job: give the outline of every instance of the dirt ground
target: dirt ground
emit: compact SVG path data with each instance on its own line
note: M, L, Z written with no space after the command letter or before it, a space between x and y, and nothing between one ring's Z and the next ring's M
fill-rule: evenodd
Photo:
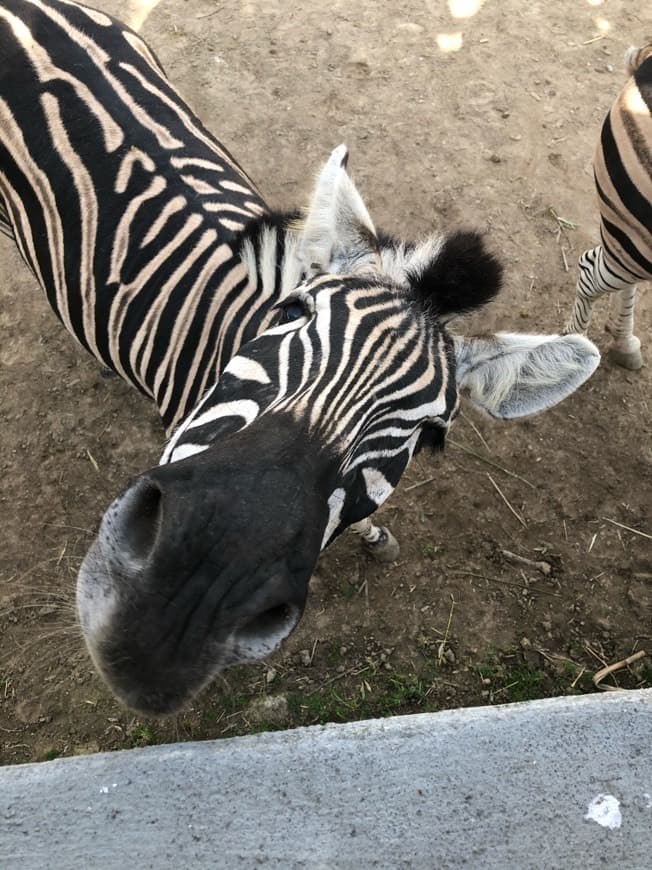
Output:
M401 560L388 567L375 564L345 535L322 557L301 626L268 663L230 670L184 714L170 719L138 719L115 702L93 670L73 622L75 572L105 508L129 478L157 462L164 436L152 406L117 380L106 380L56 321L10 242L0 245L0 412L2 437L0 591L0 761L11 763L180 739L204 739L256 730L593 690L594 672L641 649L650 653L604 682L629 688L652 685L651 405L652 299L644 292L638 306L638 329L647 366L635 374L604 364L580 392L549 413L522 423L498 424L464 410L443 456L418 458L382 514L402 545ZM623 50L652 32L652 9L644 3L591 0L544 2L449 0L296 4L284 0L131 2L96 0L101 8L140 26L185 98L258 182L271 205L302 205L321 160L341 141L351 148L350 166L377 225L405 237L465 225L483 228L507 266L507 286L498 304L464 328L557 331L571 306L576 257L598 238L590 162L601 120L623 81ZM591 335L605 348L606 303L599 306Z

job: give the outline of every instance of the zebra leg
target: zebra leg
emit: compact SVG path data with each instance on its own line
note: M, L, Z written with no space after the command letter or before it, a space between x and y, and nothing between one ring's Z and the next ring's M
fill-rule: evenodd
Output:
M367 550L380 562L391 562L396 560L399 556L400 552L400 548L397 541L388 529L383 526L374 525L369 518L365 519L349 526L349 530L361 537Z
M601 246L597 247L587 251L580 257L578 265L579 272L576 288L576 296L574 306L569 320L564 329L564 334L573 333L585 333L590 323L593 305L595 299L615 289L608 286L602 279L601 265L603 260L603 250Z
M609 324L607 328L613 338L613 343L608 355L611 361L630 370L636 370L642 367L643 361L640 349L640 340L633 334L634 320L634 310L636 298L636 285L630 285L619 292L616 296Z

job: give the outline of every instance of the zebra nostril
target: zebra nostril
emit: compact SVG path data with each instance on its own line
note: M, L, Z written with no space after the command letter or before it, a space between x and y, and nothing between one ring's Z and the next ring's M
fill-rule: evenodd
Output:
M141 479L125 493L120 502L114 522L114 533L121 548L132 558L141 561L145 561L154 547L158 534L161 520L162 498L162 491L156 483L148 479Z
M235 632L235 639L242 650L257 658L268 654L275 650L292 631L301 617L301 609L294 604L281 602L257 614Z

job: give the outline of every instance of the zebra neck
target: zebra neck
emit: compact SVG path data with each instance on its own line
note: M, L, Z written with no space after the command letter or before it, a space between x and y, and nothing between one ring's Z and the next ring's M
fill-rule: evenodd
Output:
M146 382L146 388L154 398L168 431L180 423L195 406L197 402L218 380L224 368L240 347L264 331L274 318L274 305L297 286L303 277L297 256L298 235L291 227L297 215L293 213L267 213L248 224L238 241L231 244L233 256L221 265L207 284L206 303L207 317L201 322L201 337L188 335L180 342L170 341L166 355L176 362L185 357L179 368L185 376L174 376L160 375L161 369L153 372L154 381Z
M258 297L261 307L271 316L271 309L275 303L292 291L304 277L298 256L298 235L293 226L299 216L298 212L266 213L249 224L244 234L240 250L240 257L246 269L250 285ZM270 318L263 318L261 329L265 329Z

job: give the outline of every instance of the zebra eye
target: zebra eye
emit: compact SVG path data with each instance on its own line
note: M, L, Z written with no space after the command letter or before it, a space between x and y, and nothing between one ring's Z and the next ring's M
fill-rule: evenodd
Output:
M278 320L278 324L285 324L309 316L305 306L300 299L294 299L282 306Z

